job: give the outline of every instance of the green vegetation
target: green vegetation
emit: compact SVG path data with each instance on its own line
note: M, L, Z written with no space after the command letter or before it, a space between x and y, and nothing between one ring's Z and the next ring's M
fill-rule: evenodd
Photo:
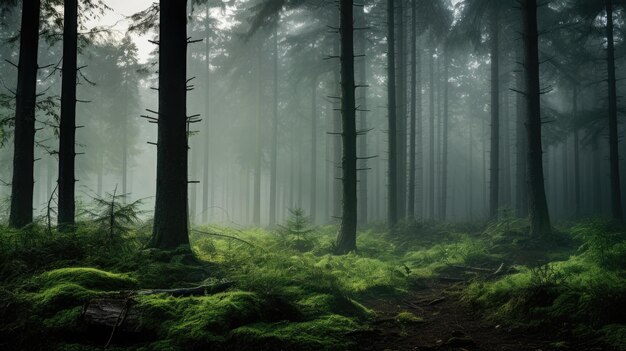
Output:
M3 287L0 291L0 339L2 348L39 349L44 344L57 350L93 350L103 348L112 333L111 327L89 326L82 320L83 306L94 298L129 298L131 308L139 320L130 329L114 331L110 349L153 350L238 349L273 350L277 349L336 350L350 348L354 341L350 335L369 330L380 316L363 304L374 298L397 299L441 279L453 279L471 282L463 291L464 300L473 306L484 310L489 318L516 328L559 327L568 322L579 333L600 338L614 345L624 345L626 316L619 306L626 297L626 245L620 228L604 222L595 221L564 229L548 243L534 243L523 238L524 222L490 224L485 231L462 232L459 225L427 223L411 226L401 226L392 234L374 225L359 233L358 252L342 256L331 255L336 227L307 228L306 240L311 246L295 245L283 233L257 229L240 231L219 227L204 227L191 236L193 256L184 248L170 252L144 248L148 229L139 227L120 234L120 240L109 241L108 228L82 223L75 234L50 233L36 226L20 231L2 229L0 239L2 266L0 271ZM143 289L182 288L214 283L223 279L234 281L234 286L223 292L208 295L175 297L165 294L140 295L136 292ZM413 324L428 323L419 315L402 309L392 320L403 332ZM136 334L130 343L122 341L124 333ZM488 272L502 266L497 275Z
M519 327L536 327L557 329L563 325L572 325L577 335L595 337L599 336L620 349L625 349L624 326L626 315L623 305L626 295L626 238L622 229L601 221L591 221L571 228L574 238L580 240L580 249L574 254L564 259L533 266L515 266L517 272L495 281L475 282L469 285L465 292L466 299L476 307L486 310L489 317L500 322Z

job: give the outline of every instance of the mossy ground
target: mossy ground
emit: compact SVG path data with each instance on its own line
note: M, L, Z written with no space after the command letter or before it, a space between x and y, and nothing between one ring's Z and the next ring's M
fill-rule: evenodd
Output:
M304 253L285 242L274 231L257 229L242 231L214 227L199 229L234 236L242 240L194 234L191 239L195 259L184 249L172 252L143 249L148 237L146 230L138 229L113 242L95 227L83 223L74 234L50 233L36 226L22 231L0 230L0 278L4 287L0 290L0 348L25 349L92 350L103 348L111 331L95 332L80 321L83 304L94 298L116 296L121 291L156 288L188 287L219 279L231 279L236 285L228 291L207 296L173 297L162 294L133 297L133 306L141 316L136 334L115 334L110 349L153 350L235 349L272 350L278 349L341 350L355 346L350 335L369 330L377 314L360 303L373 297L401 298L439 278L450 277L473 281L464 292L465 301L486 311L490 319L515 319L524 327L540 325L547 319L566 321L587 333L617 344L624 341L626 318L617 307L626 296L626 287L623 261L626 245L614 228L603 227L598 223L565 229L558 239L539 248L524 236L524 221L509 219L487 226L475 224L424 223L400 226L390 234L382 225L373 225L358 234L358 252L343 256L331 255L336 227L320 227L307 236L311 250ZM470 272L459 272L455 266L496 267L501 263L515 267L516 272L495 280ZM403 328L422 323L422 317L402 310L393 320ZM548 265L537 264L538 260L555 261Z

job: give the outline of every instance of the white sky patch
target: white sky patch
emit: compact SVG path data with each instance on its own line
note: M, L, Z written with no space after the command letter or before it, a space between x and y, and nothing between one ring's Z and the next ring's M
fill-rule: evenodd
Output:
M125 34L130 23L126 18L131 15L147 8L155 1L153 0L107 0L107 5L112 8L112 11L107 12L104 16L93 22L88 24L90 26L99 26L110 27L119 38L122 38ZM147 41L151 38L147 35L141 36L134 34L132 37L138 48L139 61L146 62L149 56L149 53L154 49L154 45Z

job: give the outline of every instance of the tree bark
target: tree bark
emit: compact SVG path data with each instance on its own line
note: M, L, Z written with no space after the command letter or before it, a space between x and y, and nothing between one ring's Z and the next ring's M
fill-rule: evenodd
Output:
M359 168L361 171L358 175L358 184L359 188L358 197L359 201L358 206L358 219L360 224L364 225L368 223L368 162L366 157L368 156L367 118L367 91L365 87L361 87L359 91L359 128L361 132L358 137L358 145L359 153L362 158L359 163ZM357 33L358 54L364 55L361 59L359 66L359 75L360 85L365 86L367 79L367 60L365 55L367 46L366 39L365 30L359 30ZM365 19L365 7L361 5L359 15L360 28L364 28L368 25Z
M211 147L210 142L211 138L210 131L210 53L210 45L209 41L210 35L209 25L210 21L210 8L208 2L205 11L205 60L204 64L205 72L204 95L204 124L205 128L204 133L203 162L202 199L202 219L203 223L208 223L209 219L209 168ZM213 192L211 190L211 196L213 196Z
M397 141L396 101L395 62L395 17L394 0L387 0L387 12L388 16L387 23L387 43L388 47L387 58L388 68L387 66L388 112L388 141L389 145L388 178L388 225L393 226L398 222L398 214L397 207L398 203L397 152Z
M274 32L273 49L274 53L273 58L273 108L272 131L272 141L270 167L270 195L269 222L270 227L276 226L277 206L277 156L278 134L278 30L276 25Z
M499 19L498 2L494 0L493 5L490 25L491 45L491 135L490 158L490 188L489 219L497 219L499 203L499 159L500 155L499 144L500 123L499 112L499 98L500 94L499 79Z
M311 96L311 107L312 111L311 118L311 175L310 208L310 221L315 224L317 203L317 117L317 86L318 84L317 77L312 77Z
M262 48L261 39L258 37L259 43L258 42L257 63L257 85L256 118L255 141L256 146L255 155L254 180L253 215L253 224L257 227L261 225L261 160L262 156L261 147L262 104L261 106L262 96Z
M607 19L606 33L607 41L607 61L608 81L609 103L609 154L610 168L611 190L611 211L613 219L620 222L623 220L620 179L619 170L619 153L618 149L619 145L618 134L617 109L617 97L616 84L615 61L613 23L613 0L605 0Z
M429 176L428 201L428 215L430 219L434 219L436 215L435 212L435 140L435 76L434 72L435 66L435 49L433 45L430 50L429 57L429 72L430 76L429 103L429 111L430 115L429 124L429 170L428 168Z
M59 133L59 168L58 191L58 219L59 229L63 231L69 231L73 229L75 222L75 154L76 110L77 60L77 22L78 0L64 0L64 9L63 55L62 78L61 107Z
M527 171L527 153L526 130L525 119L526 121L526 109L524 96L521 92L526 91L523 73L519 72L516 75L516 88L518 92L516 96L516 189L516 206L518 217L526 217L528 214L528 200L527 196L528 192ZM518 61L523 65L524 57L521 46L517 50Z
M417 123L417 99L418 94L416 90L418 89L417 76L417 4L417 0L413 0L411 6L411 74L410 101L411 105L410 120L409 160L408 200L408 219L413 222L416 217L415 205L416 177L416 145ZM420 87L419 96L421 100L421 84Z
M35 124L36 92L37 83L39 30L40 18L40 0L22 0L22 13L20 33L20 48L16 96L13 169L11 205L9 221L9 225L14 228L21 228L33 222L34 160Z
M397 59L398 63L397 67L397 79L396 102L398 106L396 111L397 131L397 165L398 169L397 174L398 179L397 184L397 197L398 205L397 210L399 218L404 219L407 217L407 130L407 108L406 99L407 95L406 68L406 45L405 26L404 1L397 1L397 40L398 46Z
M526 122L528 154L527 163L528 193L530 225L530 235L536 237L550 235L552 229L547 205L544 182L541 131L539 61L537 17L537 0L524 0L522 4L524 24L525 62L524 61L527 93L527 118Z
M125 91L123 105L124 103L124 109L122 121L122 167L121 171L122 175L122 194L127 194L128 190L127 186L128 160L128 131L129 105L129 96L128 81L127 72L125 72L124 91Z
M581 213L581 202L580 179L580 152L579 137L579 133L578 129L576 129L573 136L574 140L574 183L575 205L575 215L577 219ZM578 110L578 104L577 100L578 94L578 87L575 85L573 89L572 95L572 119L576 121Z
M336 244L336 253L343 254L356 250L357 208L357 146L355 89L353 21L353 0L340 0L340 16L341 58L341 100L342 134L343 155L342 162L342 188L343 192L342 217Z
M340 179L342 175L341 167L342 153L342 144L341 139L338 135L334 135L333 140L333 163L334 169L332 182L333 184L333 217L337 219L341 217L342 203L342 183ZM339 97L341 93L340 84L341 86L340 70L335 68L333 73L336 90L333 108L333 133L341 133L341 119ZM333 50L333 55L340 55L340 47L338 41L336 41Z
M188 146L186 104L186 58L187 54L186 11L187 1L171 0L160 0L159 67L159 87L158 96L159 104L156 189L155 212L151 246L162 249L172 249L182 245L189 245L188 232L188 181L187 177L188 163Z
M563 217L567 218L569 211L569 203L570 199L569 192L569 182L568 184L569 177L568 156L568 152L567 137L563 140L562 149L562 154L561 152L562 160L561 170L562 172L562 194L560 201L563 207Z
M448 81L450 61L449 53L444 52L444 78L443 83L444 87L443 98L443 126L442 144L441 187L440 214L441 220L446 220L447 214L447 198L448 176L448 137L449 103L449 86Z

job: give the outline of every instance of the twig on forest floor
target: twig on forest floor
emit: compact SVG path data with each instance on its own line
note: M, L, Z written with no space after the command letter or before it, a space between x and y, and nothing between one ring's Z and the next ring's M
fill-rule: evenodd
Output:
M243 239L233 236L225 234L219 233L207 232L194 229L191 231L201 234L226 238L236 240L244 243L250 246L255 248L259 248L259 247Z

